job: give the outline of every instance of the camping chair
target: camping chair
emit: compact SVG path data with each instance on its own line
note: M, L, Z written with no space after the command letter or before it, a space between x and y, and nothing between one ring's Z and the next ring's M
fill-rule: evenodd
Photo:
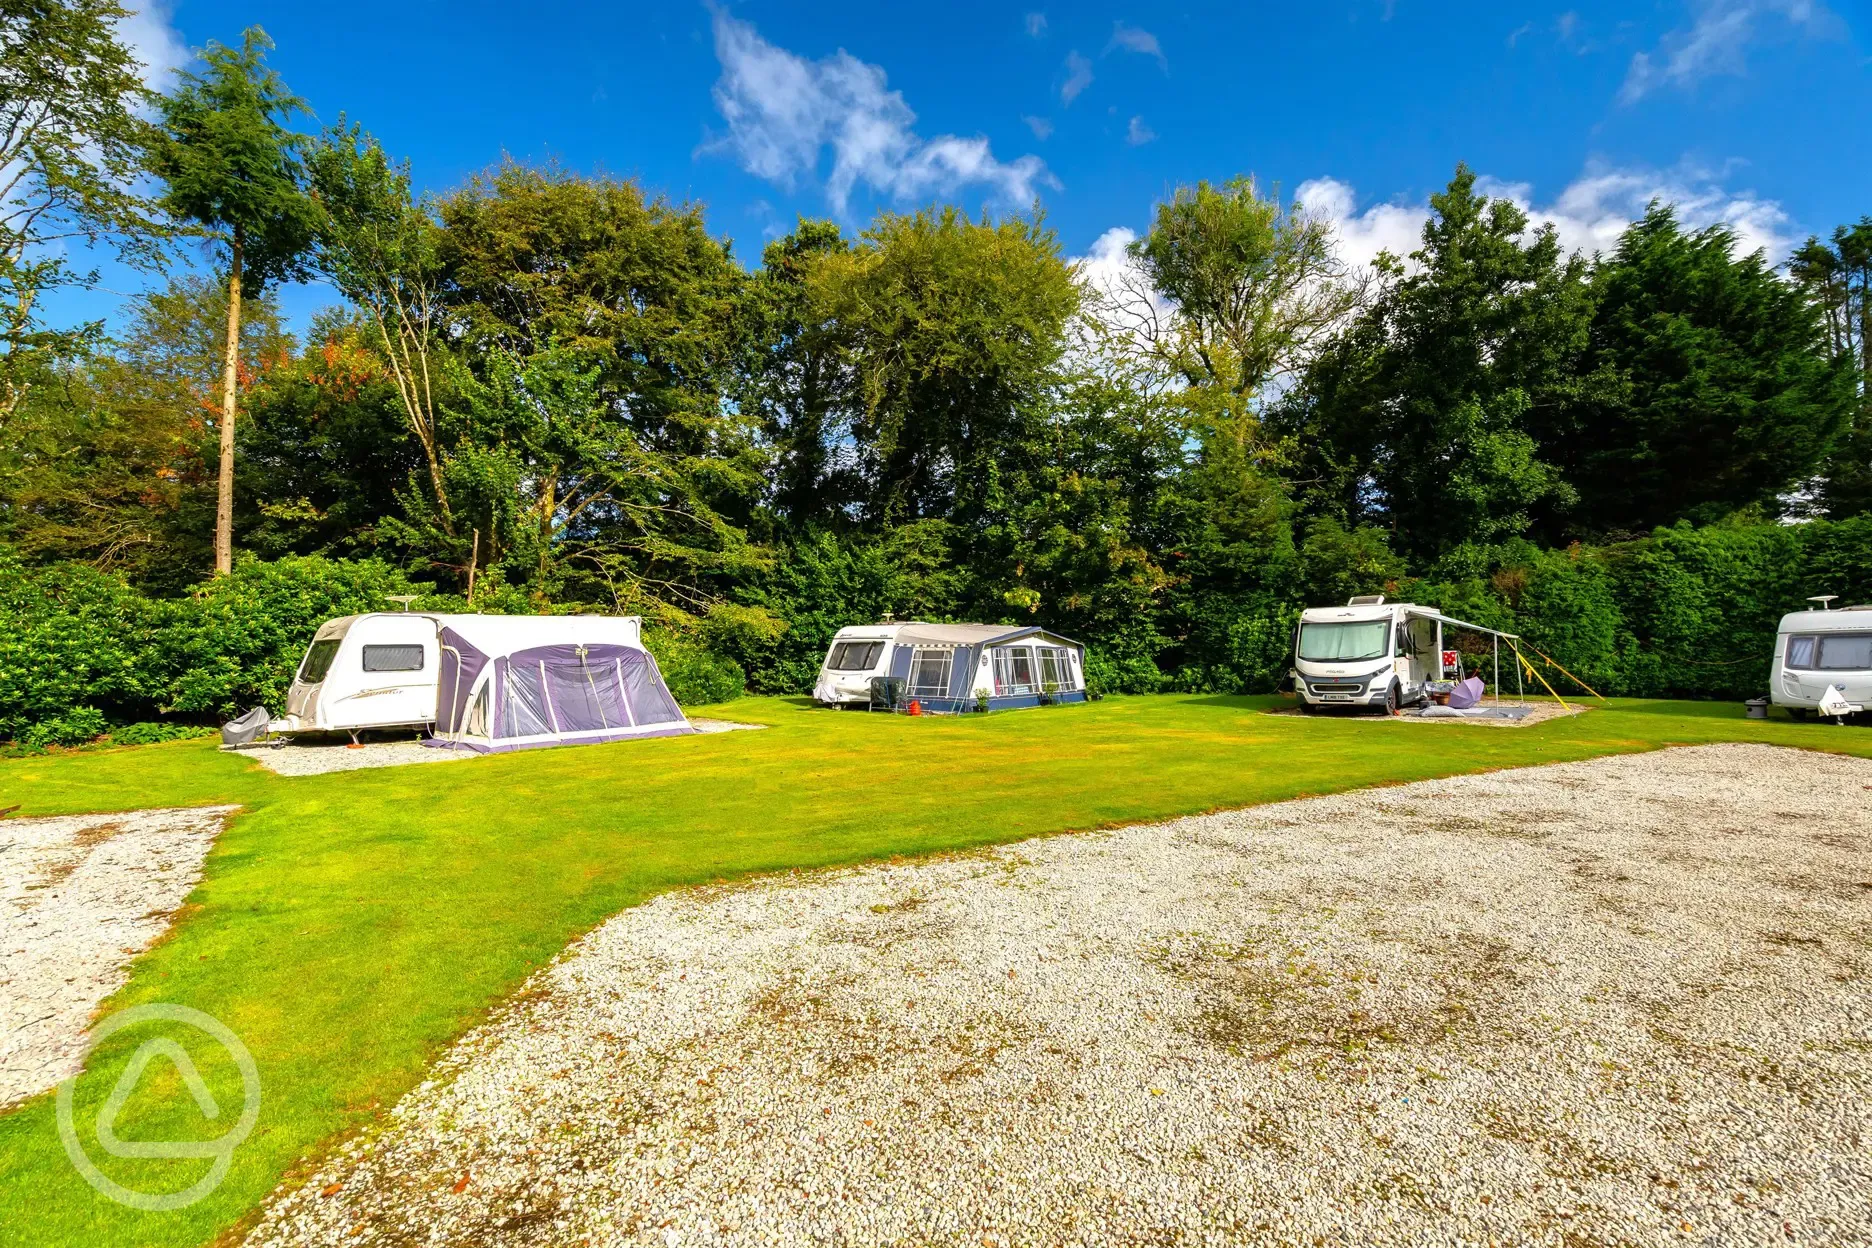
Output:
M904 678L883 676L870 678L870 697L868 710L894 712L903 707L906 682Z

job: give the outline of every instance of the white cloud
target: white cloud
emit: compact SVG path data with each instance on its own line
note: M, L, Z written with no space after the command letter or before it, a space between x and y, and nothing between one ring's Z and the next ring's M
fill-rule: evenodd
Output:
M1094 79L1091 62L1076 51L1071 51L1066 60L1068 76L1061 88L1062 103L1069 105L1091 84Z
M1114 32L1105 51L1123 50L1155 58L1167 73L1167 60L1155 35L1145 30L1127 25L1120 21L1114 23Z
M1536 205L1529 185L1488 177L1478 177L1478 192L1515 201L1536 224L1552 222L1563 247L1587 252L1612 250L1629 224L1642 215L1652 198L1675 205L1679 221L1692 229L1723 222L1736 232L1738 255L1763 248L1772 262L1784 258L1794 242L1789 216L1779 203L1746 191L1730 191L1708 172L1690 166L1668 171L1617 168L1596 164L1589 167L1548 204ZM1344 260L1367 266L1382 249L1402 258L1420 246L1422 225L1429 217L1428 203L1379 202L1359 212L1356 192L1348 183L1327 177L1301 183L1295 196L1305 207L1334 221Z
M1129 145L1137 146L1149 143L1157 137L1155 133L1143 120L1142 116L1132 116L1127 127L1126 141Z
M1095 240L1086 255L1074 258L1072 262L1081 279L1097 297L1108 300L1132 298L1140 289L1148 291L1149 285L1127 252L1127 248L1139 237L1132 228L1117 226L1107 230ZM1154 302L1159 302L1153 290L1149 295Z
M1330 220L1336 225L1341 257L1351 263L1369 267L1381 250L1402 257L1417 247L1428 206L1387 203L1375 204L1361 213L1356 211L1357 195L1352 185L1326 176L1301 183L1294 196L1305 210Z
M1030 115L1024 115L1022 120L1034 134L1036 138L1043 141L1050 137L1054 130L1054 123L1048 118Z
M188 65L193 58L192 53L173 26L171 7L167 0L149 0L141 5L123 5L129 12L118 23L118 35L123 44L143 67L141 78L151 89L159 92L168 90L173 84L173 72Z
M1633 103L1660 86L1688 87L1703 78L1717 74L1740 75L1746 73L1745 50L1755 36L1757 18L1777 17L1809 34L1831 33L1836 26L1832 13L1814 0L1694 0L1696 17L1688 29L1679 28L1666 34L1655 51L1635 54L1619 96L1621 103Z
M1031 12L1025 15L1025 28L1028 35L1037 38L1043 35L1047 29L1048 21L1044 12Z
M997 161L986 138L943 135L925 141L912 129L916 116L897 91L888 90L884 70L841 51L813 62L763 40L754 28L717 8L713 12L714 39L722 74L712 93L729 132L710 148L732 150L746 171L788 188L817 172L823 149L832 149L832 168L826 180L827 194L838 211L843 212L857 183L898 199L953 193L965 185L984 185L1003 201L1023 205L1033 201L1038 186L1059 186L1040 158L1029 154L1011 162Z
M1089 297L1074 328L1075 349L1086 363L1094 365L1105 359L1096 342L1103 335L1114 335L1140 346L1148 343L1171 318L1174 306L1160 296L1126 250L1138 237L1134 230L1121 226L1108 229L1093 242L1086 255L1073 258L1072 264Z

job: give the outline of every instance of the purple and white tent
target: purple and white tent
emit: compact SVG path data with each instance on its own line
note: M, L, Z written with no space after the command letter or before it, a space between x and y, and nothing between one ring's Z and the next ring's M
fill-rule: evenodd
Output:
M489 752L689 733L694 731L665 685L653 657L642 644L639 618L586 616L514 617L475 615L438 615L440 656L436 711L430 746Z

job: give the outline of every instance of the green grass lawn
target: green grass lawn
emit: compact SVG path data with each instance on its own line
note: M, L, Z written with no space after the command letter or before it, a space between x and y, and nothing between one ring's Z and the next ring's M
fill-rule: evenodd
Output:
M1521 730L1262 715L1273 699L1168 695L954 720L820 712L798 701L749 699L707 713L772 725L769 730L530 752L463 762L283 779L201 742L0 761L0 807L23 802L22 816L227 802L245 807L209 853L203 880L169 938L136 960L131 980L109 1007L172 1001L204 1010L232 1028L255 1055L264 1090L259 1125L214 1195L181 1212L139 1213L96 1196L65 1157L49 1094L0 1117L0 1243L42 1245L199 1244L239 1222L301 1160L370 1122L418 1080L436 1054L567 942L610 914L671 887L758 872L917 854L1395 782L1688 743L1762 741L1872 756L1872 731L1743 719L1740 706L1635 701ZM202 1070L225 1112L211 1124L158 1061L117 1119L124 1140L217 1137L239 1107L238 1074L210 1063ZM145 1191L179 1190L206 1172L208 1162L105 1158L88 1130L135 1047L153 1031L122 1033L93 1055L76 1097L82 1137L111 1177Z

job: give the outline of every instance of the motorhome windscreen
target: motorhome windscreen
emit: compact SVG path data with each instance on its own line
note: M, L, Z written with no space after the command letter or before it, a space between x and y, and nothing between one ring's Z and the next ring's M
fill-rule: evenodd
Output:
M322 639L313 642L302 663L298 677L300 682L306 684L317 684L323 681L329 671L340 644L340 639Z
M1311 662L1356 662L1386 657L1389 647L1389 621L1381 619L1370 621L1303 623L1300 630L1297 658Z
M1786 666L1796 670L1851 671L1872 670L1872 633L1845 633L1841 634L1806 635L1789 637Z
M833 646L826 665L831 671L869 671L875 667L883 648L882 641L860 642L840 642Z

